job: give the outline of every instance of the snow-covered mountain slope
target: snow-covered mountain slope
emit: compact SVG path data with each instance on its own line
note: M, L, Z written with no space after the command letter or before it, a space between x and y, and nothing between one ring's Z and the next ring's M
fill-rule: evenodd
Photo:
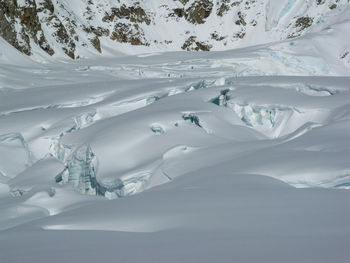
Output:
M68 56L72 58L77 58L120 51L129 53L168 50L223 50L260 44L292 38L311 32L318 32L333 24L349 5L348 0L194 0L176 0L172 1L156 0L143 0L139 1L121 0L117 1L105 0L96 1L86 0L9 0L0 2L0 36L26 55L41 55L48 54L57 57Z

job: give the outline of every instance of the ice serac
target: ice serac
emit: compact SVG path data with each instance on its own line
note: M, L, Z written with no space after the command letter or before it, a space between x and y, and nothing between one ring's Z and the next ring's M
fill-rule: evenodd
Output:
M270 107L254 105L246 105L234 104L229 106L231 106L235 112L247 126L254 128L268 135L273 137L277 137L283 128L283 125L288 121L292 114L293 114L294 110L286 107L278 107L271 105Z
M97 181L96 176L98 169L98 161L96 157L92 151L90 145L83 145L76 149L66 161L66 168L60 173L55 178L57 183L72 183L73 187L78 191L83 194L95 195L99 195L104 194L105 191L104 188L99 185Z
M71 153L71 154L66 160L65 168L60 173L56 175L55 179L56 183L63 185L66 184L70 184L77 191L82 194L104 196L109 199L113 199L127 196L138 193L145 189L146 184L151 175L150 173L138 174L132 176L124 179L117 178L107 184L100 183L97 179L98 167L98 159L88 144L84 144Z
M135 174L128 178L124 179L119 179L119 178L112 182L108 183L108 186L105 186L105 191L104 196L108 199L113 199L130 196L141 192L145 190L149 182L149 180L152 175L151 173L145 172L143 173Z

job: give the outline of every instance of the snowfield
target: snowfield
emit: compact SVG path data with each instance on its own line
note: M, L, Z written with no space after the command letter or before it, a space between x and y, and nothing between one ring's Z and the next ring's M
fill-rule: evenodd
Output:
M346 53L350 47L348 11L330 27L300 38L239 49L213 52L181 52L118 54L74 61L66 59L47 58L41 63L25 57L0 38L0 248L1 262L214 262L318 262L349 262L350 222L350 63Z

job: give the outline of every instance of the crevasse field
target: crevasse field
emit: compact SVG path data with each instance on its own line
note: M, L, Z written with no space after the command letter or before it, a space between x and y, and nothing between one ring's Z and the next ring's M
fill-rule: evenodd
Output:
M333 53L344 48L349 41L350 14L348 9L330 27L300 38L227 51L199 52L137 53L130 55L115 52L113 56L78 60L50 59L44 61L25 57L0 38L0 262L229 262L246 263L325 262L348 263L350 258L350 62L346 55L340 58Z

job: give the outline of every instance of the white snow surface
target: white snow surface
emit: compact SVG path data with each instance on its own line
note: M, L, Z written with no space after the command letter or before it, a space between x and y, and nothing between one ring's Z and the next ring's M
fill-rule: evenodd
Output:
M350 241L350 135L350 63L337 52L350 47L349 36L344 33L350 25L345 16L328 28L296 39L240 49L205 53L179 52L151 53L94 58L76 61L63 60L36 62L21 54L1 40L0 69L0 248L1 262L192 262L349 262L348 248ZM281 5L280 17L271 17L271 23L284 19L285 6Z

